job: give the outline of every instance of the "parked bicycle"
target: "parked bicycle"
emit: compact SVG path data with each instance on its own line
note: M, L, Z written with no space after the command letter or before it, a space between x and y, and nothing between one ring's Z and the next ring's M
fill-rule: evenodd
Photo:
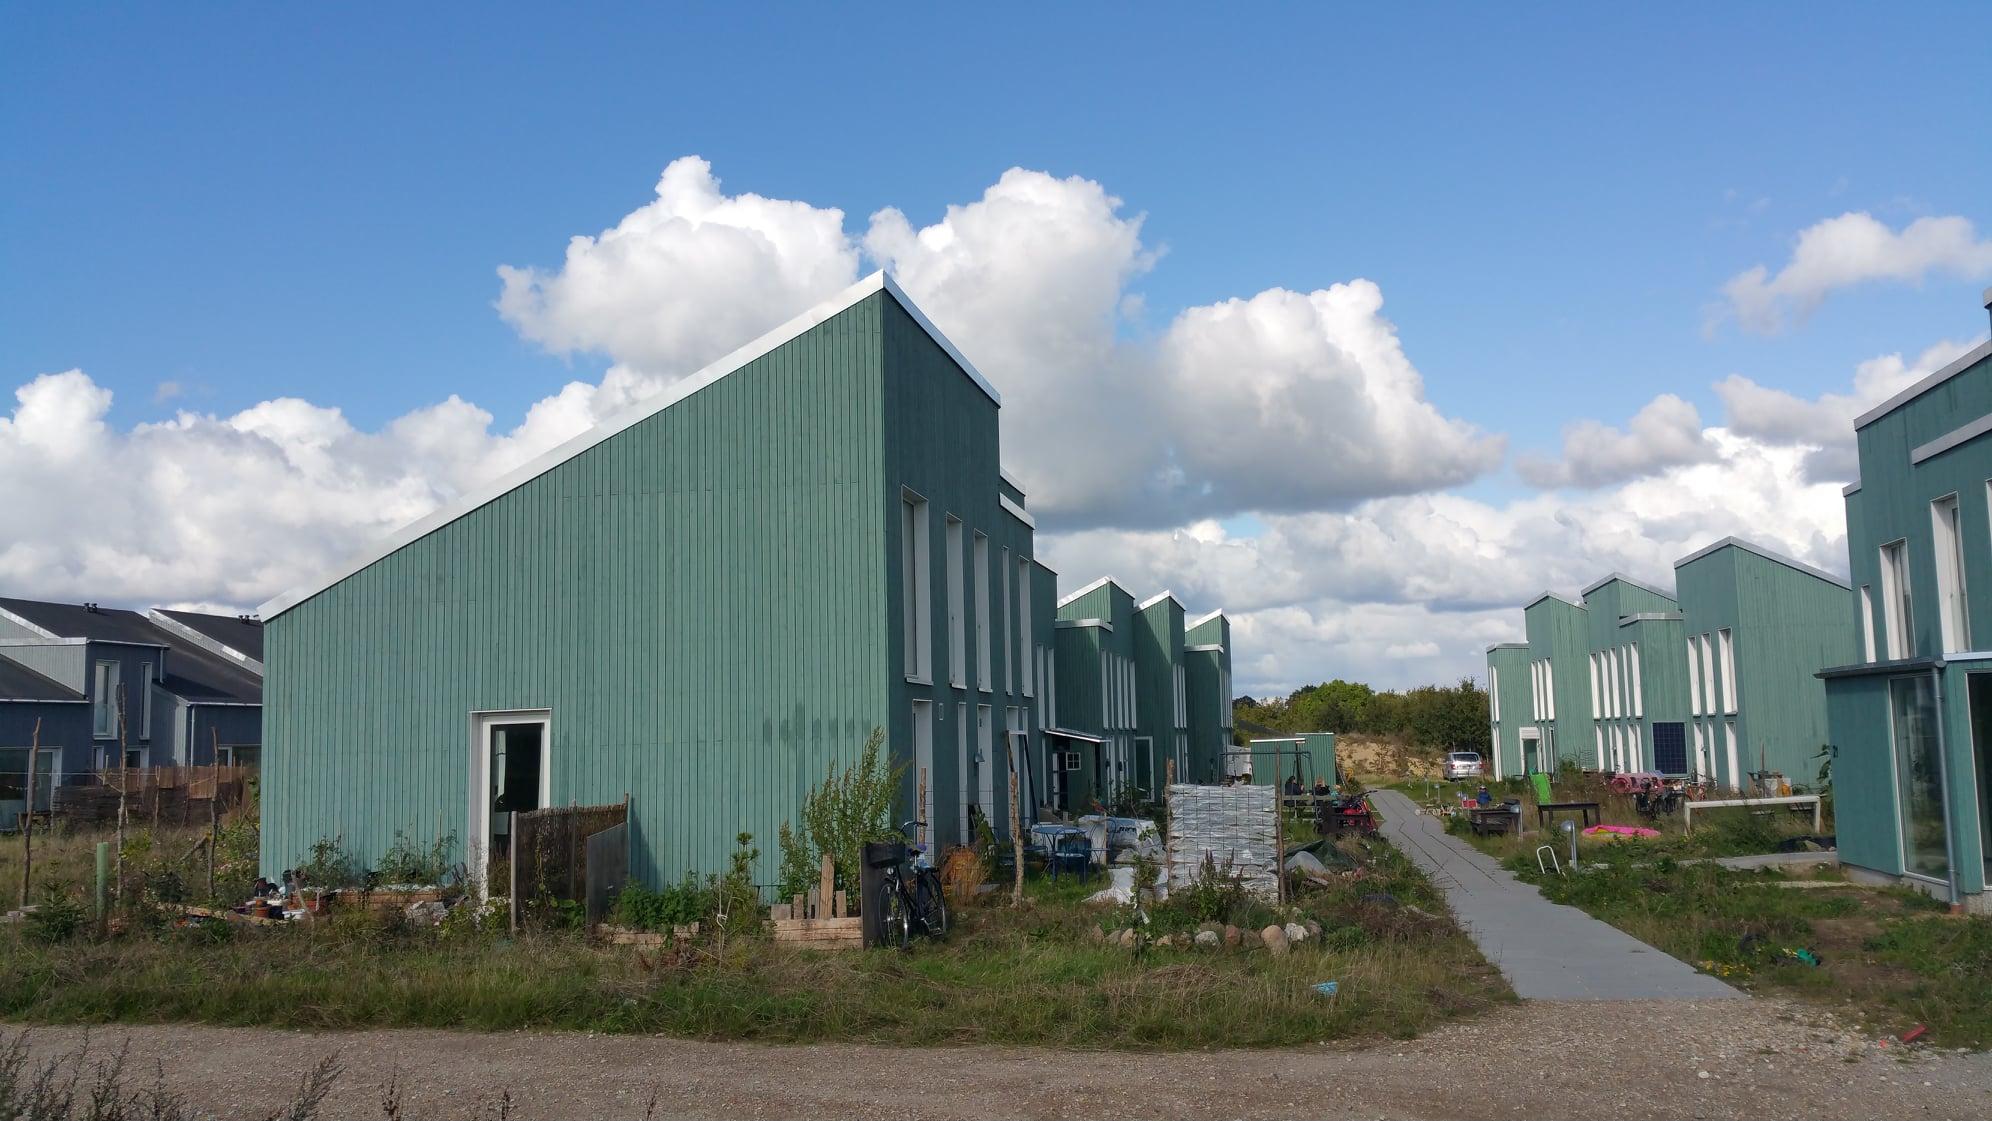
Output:
M879 937L882 945L895 948L906 948L916 932L938 939L946 935L949 923L948 909L940 878L926 856L925 846L912 842L915 827L924 823L909 821L899 827L909 840L895 847L893 858L884 865L884 881L878 892Z

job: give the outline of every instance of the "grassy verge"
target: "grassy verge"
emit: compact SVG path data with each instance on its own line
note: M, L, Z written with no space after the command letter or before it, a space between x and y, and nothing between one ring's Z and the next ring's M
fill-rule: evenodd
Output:
M1936 1044L1977 1049L1992 1047L1992 919L1948 915L1937 901L1908 889L1875 889L1847 883L1833 874L1806 882L1772 871L1738 871L1707 863L1685 864L1627 846L1572 876L1540 877L1531 858L1515 857L1508 865L1552 900L1574 905L1679 958L1752 991L1789 994L1822 1002L1873 1028L1896 1034L1923 1023ZM1797 888L1778 885L1796 882L1833 883L1831 887Z
M1132 911L1100 911L1077 900L1101 884L1031 883L1031 906L970 908L946 943L922 943L909 953L803 951L745 935L649 950L597 946L571 933L500 936L457 924L419 929L359 913L309 927L137 931L99 941L82 938L43 943L17 925L0 934L0 1018L44 1022L194 1022L303 1028L444 1027L492 1030L527 1028L659 1033L700 1038L796 1042L842 1040L898 1044L1011 1043L1111 1048L1266 1046L1377 1035L1406 1036L1510 998L1501 980L1444 915L1430 886L1395 852L1375 842L1349 849L1356 868L1276 917L1254 902L1216 920L1315 919L1325 930L1283 957L1262 951L1145 946L1134 950L1094 941L1093 926ZM1185 903L1152 909L1150 937L1203 920L1184 892ZM1340 981L1339 996L1322 997L1313 984Z

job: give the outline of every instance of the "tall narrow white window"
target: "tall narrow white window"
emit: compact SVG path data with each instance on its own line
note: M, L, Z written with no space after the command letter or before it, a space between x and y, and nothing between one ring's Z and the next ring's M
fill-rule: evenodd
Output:
M973 572L973 604L975 657L977 666L976 685L982 691L990 691L992 680L992 662L989 638L988 617L990 610L989 575L989 541L986 535L978 532L973 535L972 546Z
M926 500L906 489L902 494L902 576L906 677L923 681L931 680L932 645L929 534Z
M1557 717L1554 672L1554 663L1545 661L1545 707L1548 720L1553 720Z
M1688 682L1690 690L1690 708L1691 714L1699 715L1703 712L1698 660L1697 639L1691 635L1687 642L1687 656Z
M1871 663L1877 660L1877 648L1874 606L1871 585L1862 585L1859 592L1862 629L1865 661Z
M1112 675L1109 665L1112 655L1102 650L1099 663L1100 677L1100 710L1103 730L1114 725L1113 693L1111 685Z
M1639 647L1635 644L1628 647L1630 659L1629 674L1632 692L1632 716L1643 717L1643 688L1641 673Z
M1017 608L1019 623L1019 665L1023 667L1022 694L1027 697L1034 696L1035 692L1033 681L1034 675L1029 667L1034 657L1032 610L1030 585L1031 565L1029 558L1019 557L1017 568Z
M100 739L113 739L117 737L121 679L121 664L115 661L99 661L95 663L92 700L93 718L93 737Z
M1600 712L1600 704L1601 698L1600 681L1601 671L1599 654L1593 653L1589 657L1591 707L1594 713Z
M971 789L972 762L970 752L970 726L967 703L957 703L955 707L957 734L958 811L957 816L958 836L963 844L973 844L974 840L969 819L969 807L972 800Z
M1711 634L1705 633L1699 637L1702 673L1702 690L1706 712L1713 714L1717 707L1717 698L1715 684L1715 653Z
M911 703L911 719L913 739L913 756L917 769L916 780L924 789L924 798L918 808L920 824L917 828L917 839L924 843L939 830L934 813L936 802L936 777L933 767L933 702L916 700Z
M1606 716L1616 718L1620 715L1619 704L1620 670L1617 650L1605 651L1606 679Z
M1541 662L1530 662L1531 709L1531 720L1542 720L1541 685Z
M966 610L963 523L951 515L945 520L947 589L949 618L949 681L956 687L965 687L967 680Z
M1725 628L1718 631L1723 711L1729 713L1735 713L1738 709L1737 689L1735 667L1733 634L1730 629Z
M1046 691L1048 696L1046 727L1060 727L1058 704L1056 655L1055 648L1049 647L1045 651L1047 668L1046 675Z
M1971 649L1967 611L1962 531L1958 498L1954 494L1932 502L1931 509L1937 581L1937 605L1943 653L1953 653Z
M1499 700L1500 696L1499 675L1498 667L1490 667L1488 691L1491 721L1497 724L1500 720L1500 709Z
M1913 657L1913 620L1909 576L1907 564L1907 541L1902 540L1880 547L1880 561L1883 595L1884 632L1886 636L1887 657L1892 660Z
M1002 692L1011 693L1016 691L1014 633L1011 617L1011 591L1010 550L1002 548L999 555L1000 598L998 604L1001 615L999 652L1002 659Z
M152 734L153 685L155 678L154 666L150 661L140 665L139 702L141 717L139 734L140 738L149 740Z

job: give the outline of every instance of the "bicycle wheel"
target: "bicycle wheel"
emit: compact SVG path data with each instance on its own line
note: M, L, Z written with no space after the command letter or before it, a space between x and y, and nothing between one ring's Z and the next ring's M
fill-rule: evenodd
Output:
M917 878L915 895L921 921L928 935L937 939L945 937L948 931L949 915L944 889L937 873L931 869L922 869Z
M879 914L878 944L885 948L904 949L910 944L911 926L911 914L905 898L896 881L888 880L880 889L876 905Z

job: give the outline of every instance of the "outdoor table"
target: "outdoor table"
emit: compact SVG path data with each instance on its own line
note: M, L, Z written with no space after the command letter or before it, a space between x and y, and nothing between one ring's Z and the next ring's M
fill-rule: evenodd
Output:
M1543 802L1537 805L1539 827L1546 827L1552 816L1559 811L1578 811L1585 826L1597 824L1601 817L1600 803L1593 801Z

